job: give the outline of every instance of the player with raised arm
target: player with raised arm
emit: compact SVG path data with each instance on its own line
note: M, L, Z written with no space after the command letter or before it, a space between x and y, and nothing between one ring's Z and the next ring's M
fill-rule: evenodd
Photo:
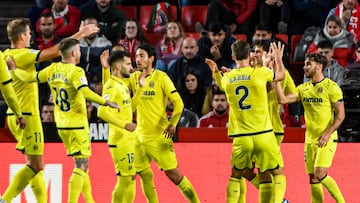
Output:
M40 82L38 83L48 82L55 105L54 114L56 125L58 133L64 144L67 151L67 155L73 157L75 164L74 169L69 181L69 190L68 203L77 203L80 193L84 195L86 202L94 202L91 191L91 185L88 173L88 160L91 155L91 146L89 134L89 128L86 107L86 100L92 101L105 106L109 106L113 108L118 108L117 103L110 102L98 95L89 88L84 70L80 67L76 66L79 62L81 56L79 41L71 38L61 40L59 49L62 57L62 61L54 63L39 72L30 74L17 68L14 74L26 82Z
M271 202L273 191L278 189L273 188L271 173L275 179L284 173L279 169L278 149L271 122L268 108L267 95L267 88L266 84L273 81L282 80L285 76L285 69L282 65L282 59L283 46L272 42L271 47L275 63L279 64L278 69L273 71L265 67L250 67L250 47L248 43L243 41L237 41L231 45L233 57L236 63L236 67L222 76L215 62L207 58L206 61L213 72L216 80L220 88L224 90L227 96L230 107L228 136L233 139L232 159L231 160L232 171L227 188L227 203L238 202L239 198L240 181L246 171L253 169L253 161L256 156L255 166L259 169L259 177L260 181L259 190L259 202L267 203Z
M10 130L18 142L16 148L26 155L26 165L17 172L2 197L2 201L9 202L15 197L30 183L33 192L38 202L43 203L47 203L47 193L45 181L43 175L43 159L42 159L44 144L43 130L41 124L39 108L39 103L38 86L34 83L27 83L20 80L17 76L13 75L13 86L21 107L22 113L27 123L27 128L21 129L17 124L17 118L11 108L8 111L8 125ZM7 31L8 37L11 43L11 49L5 50L4 54L6 58L13 57L17 69L21 69L30 73L35 73L36 69L35 64L39 62L45 61L59 56L59 44L50 48L42 50L29 49L31 37L30 30L30 23L28 19L22 18L18 18L9 22L7 26ZM87 25L80 28L79 32L75 33L71 38L79 39L98 31L99 29L93 25Z
M332 80L324 77L323 70L327 63L327 58L315 52L306 56L304 68L305 76L311 80L297 86L297 91L293 94L289 94L285 95L280 84L276 84L275 88L278 100L281 104L289 103L293 103L297 101L301 101L304 107L306 127L305 138L305 145L304 150L306 171L309 176L311 188L311 202L324 202L324 196L322 186L325 187L337 203L344 203L345 201L343 196L335 180L328 175L328 168L330 167L335 154L338 138L337 130L345 118L345 110L343 98L343 94L340 87Z

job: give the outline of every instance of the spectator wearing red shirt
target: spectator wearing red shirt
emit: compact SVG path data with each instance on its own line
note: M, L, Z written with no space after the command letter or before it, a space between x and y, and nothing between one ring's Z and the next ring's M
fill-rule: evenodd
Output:
M220 90L216 90L213 95L212 104L213 110L200 118L198 123L198 127L205 127L209 128L216 127L228 127L228 117L229 119L228 105L225 93Z

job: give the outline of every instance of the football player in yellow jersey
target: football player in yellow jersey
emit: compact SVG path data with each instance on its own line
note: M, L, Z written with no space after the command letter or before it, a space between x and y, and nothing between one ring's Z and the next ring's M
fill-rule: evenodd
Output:
M159 202L156 190L154 184L154 177L153 172L149 164L145 162L146 163L141 163L135 164L136 169L141 178L141 183L143 192L146 198L148 203L155 203ZM136 72L131 73L129 78L124 78L123 81L127 86L132 93L133 93L138 89L140 76L141 76L142 72L138 71L134 71ZM110 66L108 62L109 55L109 51L105 50L100 57L102 66L103 80L103 85L105 85L105 82L110 79ZM135 149L135 155L140 153L144 154L144 150L142 145L138 138ZM113 47L112 51L119 51ZM135 135L139 137L138 133Z
M271 44L272 55L277 65L277 70L273 71L265 67L250 67L250 47L248 43L243 41L237 41L232 44L232 49L233 59L236 63L236 67L222 76L215 62L206 58L206 61L213 72L216 80L220 88L224 90L227 96L230 108L228 136L234 138L233 143L231 166L232 166L232 173L228 184L227 193L227 202L238 202L239 198L240 180L243 175L249 170L253 169L253 162L255 156L256 160L255 166L259 169L259 177L260 181L259 190L259 202L271 202L273 190L272 178L270 173L273 175L274 179L283 174L279 167L277 145L269 115L267 97L267 82L282 80L285 76L285 69L282 62L283 45Z
M54 63L39 72L29 73L20 69L15 69L15 74L25 82L48 82L50 87L53 98L55 104L54 113L55 120L58 132L64 144L67 151L67 155L74 157L75 166L69 181L69 194L68 203L78 202L78 198L81 192L84 195L86 202L94 202L91 192L91 185L88 173L88 159L91 154L91 148L85 99L105 106L109 106L113 108L119 108L117 103L110 102L89 89L84 70L80 67L75 66L80 62L80 47L78 39L66 38L61 41L59 47L63 61Z
M183 103L171 80L164 72L154 69L157 54L154 48L148 44L141 44L136 51L136 60L137 68L145 72L139 83L141 87L135 91L139 91L140 98L136 108L137 112L137 122L142 144L144 148L144 154L136 154L136 164L142 164L149 165L153 159L166 174L173 183L176 184L188 201L194 203L200 201L191 183L178 169L178 164L172 141L172 137L176 130L176 126L180 118L183 108ZM174 108L171 119L168 121L165 108L168 100L172 101Z
M16 117L17 119L16 123L18 124L20 129L24 129L26 126L26 120L23 118L20 106L19 107L19 102L12 85L12 79L8 69L7 70L8 66L10 70L16 68L13 60L12 57L5 61L3 55L3 54L0 50L0 89L6 103L12 111Z
M333 81L323 76L323 69L327 63L327 59L320 54L314 53L306 56L304 68L305 76L311 80L298 86L295 94L291 94L285 95L280 84L276 84L275 89L279 103L292 103L297 101L301 101L304 107L306 127L305 138L305 145L304 150L306 171L310 178L311 192L311 202L320 203L324 201L324 196L322 186L324 186L335 200L339 203L345 202L344 198L335 180L329 176L327 170L331 165L336 150L338 137L337 131L345 117L345 111L342 92L339 86Z
M17 77L13 75L13 85L21 107L22 113L28 124L26 128L22 129L16 125L16 118L12 110L8 110L8 124L10 130L18 142L16 147L26 155L26 166L20 169L13 179L3 195L2 200L9 203L15 197L30 183L34 194L38 202L47 202L47 192L42 170L43 168L43 162L42 158L44 145L43 132L41 124L38 100L38 86L34 83L26 83L22 81ZM16 69L21 69L31 73L36 72L35 63L42 62L59 56L59 45L40 51L39 50L29 49L31 36L29 27L30 23L28 19L22 18L12 20L8 23L7 28L8 37L11 43L11 49L5 50L4 54L6 58L12 56L16 65ZM79 32L75 33L71 38L80 39L93 33L100 29L93 25L81 26Z
M136 124L132 122L133 113L132 108L132 103L128 87L124 80L125 78L129 78L132 67L131 57L130 53L123 51L113 51L109 59L109 65L111 63L112 75L105 84L103 90L103 97L115 101L119 102L120 111L106 107L100 106L98 110L98 116L109 123L109 133L108 144L111 155L114 162L117 178L117 182L112 194L112 203L123 203L127 202L132 203L134 200L136 188L135 181L136 169L134 165L134 162L136 155L135 151L136 137L133 132L136 128Z

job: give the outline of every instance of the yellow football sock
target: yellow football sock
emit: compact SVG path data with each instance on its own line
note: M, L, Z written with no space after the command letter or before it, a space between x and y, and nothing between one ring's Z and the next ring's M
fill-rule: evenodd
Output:
M260 183L259 188L259 202L262 203L267 203L271 202L273 190L273 183L271 182L269 183Z
M344 197L343 196L335 180L331 177L327 175L321 181L321 183L327 190L336 201L338 203L345 203Z
M183 176L183 177L179 184L178 183L178 187L189 202L194 203L200 203L200 201L195 190L194 189L191 183L186 177L187 176Z
M136 183L135 179L131 176L118 176L116 184L112 194L112 203L132 203L134 200L135 199Z
M312 183L311 186L311 202L314 203L323 203L324 199L323 188L322 190L322 185L319 181L319 183Z
M88 173L89 172L85 173L84 178L84 182L82 190L82 193L87 203L95 203L95 202L92 195L92 190L90 178Z
M237 203L246 203L246 194L247 190L246 183L246 179L242 177L240 180L240 193L239 198Z
M153 173L151 169L149 168L147 168L139 173L141 177L141 183L142 189L146 198L148 202L149 203L157 203L159 202L158 199L154 184Z
M28 185L30 180L35 176L35 172L34 171L30 166L26 165L18 171L12 180L10 184L6 190L2 197L3 200L10 203L12 199L16 197L20 192L24 190L24 188Z
M78 168L74 168L74 169L70 178L68 188L69 188L68 195L68 203L77 203L79 197L84 185L84 181L86 174L84 171Z
M41 169L30 181L30 185L36 199L38 203L47 203L47 199L48 197L46 185L43 173L43 172Z
M286 187L286 179L285 175L281 174L283 175L277 175L273 176L273 197L274 203L280 203L282 202L285 195Z
M255 177L250 181L253 186L254 186L258 189L259 189L260 181L258 173L256 173Z
M227 188L227 203L237 203L239 199L240 195L241 179L236 178L232 177L230 177Z

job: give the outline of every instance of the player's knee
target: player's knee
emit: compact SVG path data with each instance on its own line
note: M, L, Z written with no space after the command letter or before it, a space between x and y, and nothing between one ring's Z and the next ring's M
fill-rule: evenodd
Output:
M141 178L144 182L153 181L153 177L154 177L152 170L149 168L148 168L140 172L139 173L139 174Z
M89 171L88 170L88 158L75 158L75 167L80 169L84 171L85 172Z
M177 168L176 169L168 170L165 171L165 172L167 176L174 184L178 185L181 181L183 177L183 176Z

